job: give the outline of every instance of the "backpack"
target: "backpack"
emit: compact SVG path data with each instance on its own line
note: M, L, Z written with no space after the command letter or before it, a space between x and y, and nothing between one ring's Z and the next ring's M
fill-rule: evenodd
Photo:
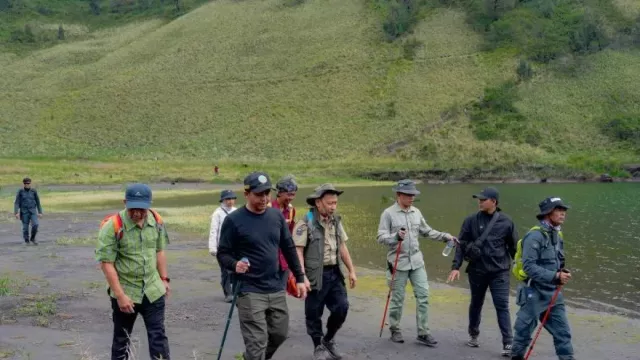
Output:
M512 272L516 279L520 281L526 281L528 278L528 276L524 270L523 266L522 255L522 243L524 238L532 231L540 231L546 239L548 237L547 232L543 230L541 226L533 226L517 243L516 252L514 260L514 264ZM559 239L563 241L563 234L561 230L558 233Z
M113 219L114 229L117 242L122 239L123 235L123 221L121 217L119 212L116 213L110 214L104 217L100 224L100 229L102 229L105 224L111 219ZM153 216L156 221L156 226L158 231L160 232L164 225L162 217L158 214L155 210L149 209Z

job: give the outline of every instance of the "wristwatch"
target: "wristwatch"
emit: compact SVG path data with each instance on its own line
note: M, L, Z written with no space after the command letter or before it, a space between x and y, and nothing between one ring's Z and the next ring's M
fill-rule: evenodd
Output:
M165 281L169 283L170 283L170 278L168 277L161 277L161 280Z

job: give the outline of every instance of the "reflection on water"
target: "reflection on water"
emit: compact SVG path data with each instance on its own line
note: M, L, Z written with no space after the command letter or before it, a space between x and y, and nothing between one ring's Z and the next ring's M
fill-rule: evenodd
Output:
M566 239L567 265L573 272L575 278L565 289L568 299L594 306L600 303L609 304L635 312L640 312L640 200L640 184L630 183L608 184L495 184L500 191L500 207L515 221L521 237L536 222L537 204L547 196L560 196L571 206L563 231ZM379 218L382 210L393 203L393 195L390 188L382 187L347 188L340 199L339 210L343 214L351 252L355 262L360 266L383 269L385 265L385 249L375 241ZM433 228L457 235L464 217L476 211L476 202L470 196L487 185L454 184L450 185L421 185L416 204ZM444 244L425 239L421 244L430 280L444 281L450 269L453 256L443 257L441 253ZM212 212L217 205L218 195L197 195L153 201L156 207L210 205ZM311 189L303 189L295 202L299 214L303 214L304 198ZM457 285L466 286L466 278L462 277ZM237 203L242 203L241 195Z

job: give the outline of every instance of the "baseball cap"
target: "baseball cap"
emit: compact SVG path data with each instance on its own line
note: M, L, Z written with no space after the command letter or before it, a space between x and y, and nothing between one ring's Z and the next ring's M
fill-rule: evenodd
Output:
M262 172L253 172L245 177L244 182L244 190L249 191L255 193L260 193L268 190L272 190L272 186L270 178L266 173Z
M126 207L128 209L149 209L151 205L152 199L152 192L150 187L145 184L137 183L128 186L125 193Z
M491 199L495 199L497 202L499 199L499 194L498 190L492 187L488 187L484 189L479 193L473 195L473 198L476 198L482 200Z

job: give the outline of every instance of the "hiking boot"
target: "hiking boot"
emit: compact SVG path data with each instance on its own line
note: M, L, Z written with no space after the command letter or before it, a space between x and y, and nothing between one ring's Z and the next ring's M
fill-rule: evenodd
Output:
M503 346L502 353L501 353L503 357L509 357L511 356L512 346L511 344L504 344Z
M38 242L34 239L32 239L31 242L33 245L38 245Z
M417 341L420 343L430 347L435 347L438 342L434 339L432 335L428 334L429 335L420 335L417 337Z
M313 360L327 360L327 352L326 348L322 345L318 345L314 350L313 356Z
M338 360L342 359L342 357L339 352L335 344L334 340L327 341L323 340L322 344L330 356L331 359Z
M391 334L391 341L397 343L404 343L404 340L400 331L392 331Z
M512 355L511 358L511 360L524 360L524 357L522 356L516 356Z
M470 347L479 347L478 337L476 336L471 336L469 341L466 344Z
M226 295L224 299L224 302L229 303L233 302L232 301L232 296L230 295Z

